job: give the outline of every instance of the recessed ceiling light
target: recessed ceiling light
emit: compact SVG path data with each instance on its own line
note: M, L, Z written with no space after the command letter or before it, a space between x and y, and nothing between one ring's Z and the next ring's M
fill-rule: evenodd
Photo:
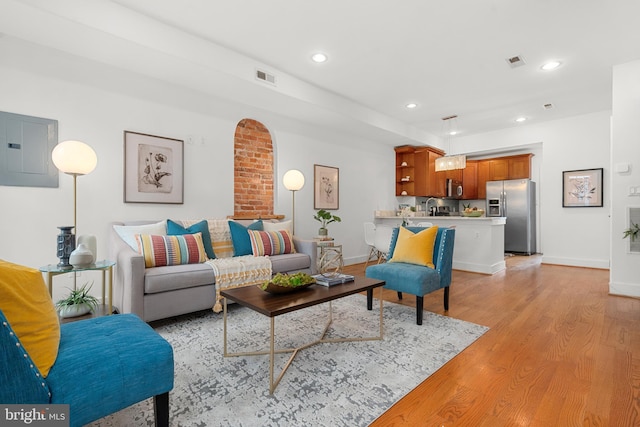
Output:
M455 131L451 131L450 130L449 135L454 136L458 133L458 132L454 130Z
M558 61L551 61L547 62L541 66L541 69L545 71L550 71L555 69L559 67L562 64Z
M526 121L527 119L526 117L522 116L523 117L519 117L514 120L519 123Z
M323 53L319 52L314 54L311 57L312 60L317 63L322 63L327 61L328 59L327 55Z
M409 103L404 106L408 109L413 109L417 107L419 105L415 103Z

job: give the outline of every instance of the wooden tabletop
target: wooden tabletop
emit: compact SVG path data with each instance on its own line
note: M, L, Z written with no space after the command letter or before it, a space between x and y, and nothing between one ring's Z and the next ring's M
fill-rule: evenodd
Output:
M341 298L350 295L365 291L370 291L377 287L384 286L385 282L377 279L373 279L360 276L356 276L354 281L328 287L315 284L300 290L285 294L271 294L262 290L257 286L251 286L221 290L220 295L267 316L272 317Z

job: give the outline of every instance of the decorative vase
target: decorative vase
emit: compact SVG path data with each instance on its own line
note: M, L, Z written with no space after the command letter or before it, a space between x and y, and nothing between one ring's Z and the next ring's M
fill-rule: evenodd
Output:
M324 237L328 236L328 230L326 228L322 227L321 227L318 232L318 235L322 237Z
M57 237L57 256L59 259L58 267L62 269L70 269L73 267L69 262L69 258L71 254L75 248L75 236L72 232L74 226L59 226L60 233Z
M94 235L79 235L81 236L77 236L77 242L75 242L79 245L84 243L87 247L92 253L94 258L93 260L94 262L98 260L97 253L97 247L96 236Z
M69 258L69 262L73 267L80 268L88 266L92 264L94 260L94 256L92 252L84 243L80 243L74 251L70 254Z
M75 305L70 305L62 307L58 309L59 316L62 318L67 318L80 316L88 313L91 311L91 307L86 304L73 304Z

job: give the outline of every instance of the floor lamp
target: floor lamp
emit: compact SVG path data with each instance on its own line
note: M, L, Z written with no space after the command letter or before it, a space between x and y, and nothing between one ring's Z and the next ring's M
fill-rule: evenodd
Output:
M304 175L298 170L293 169L286 172L283 177L283 183L286 189L292 192L292 234L296 235L295 234L295 192L303 188L305 181Z
M73 176L73 185L74 189L73 204L73 214L74 220L73 227L77 236L77 176L81 175L85 175L93 171L97 164L97 157L95 151L88 145L79 141L70 140L59 143L55 146L52 152L52 160L54 164L60 171ZM71 251L75 248L70 248Z

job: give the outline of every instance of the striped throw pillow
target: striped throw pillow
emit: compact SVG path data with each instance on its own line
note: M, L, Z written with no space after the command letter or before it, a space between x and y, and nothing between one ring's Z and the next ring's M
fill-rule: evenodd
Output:
M201 233L194 234L176 235L169 236L136 234L135 237L138 247L138 252L143 255L145 262L145 268L185 264L201 263L207 260L206 252L204 246Z
M270 231L262 231L248 230L252 248L253 256L275 255L295 253L295 249L291 235L288 230Z

